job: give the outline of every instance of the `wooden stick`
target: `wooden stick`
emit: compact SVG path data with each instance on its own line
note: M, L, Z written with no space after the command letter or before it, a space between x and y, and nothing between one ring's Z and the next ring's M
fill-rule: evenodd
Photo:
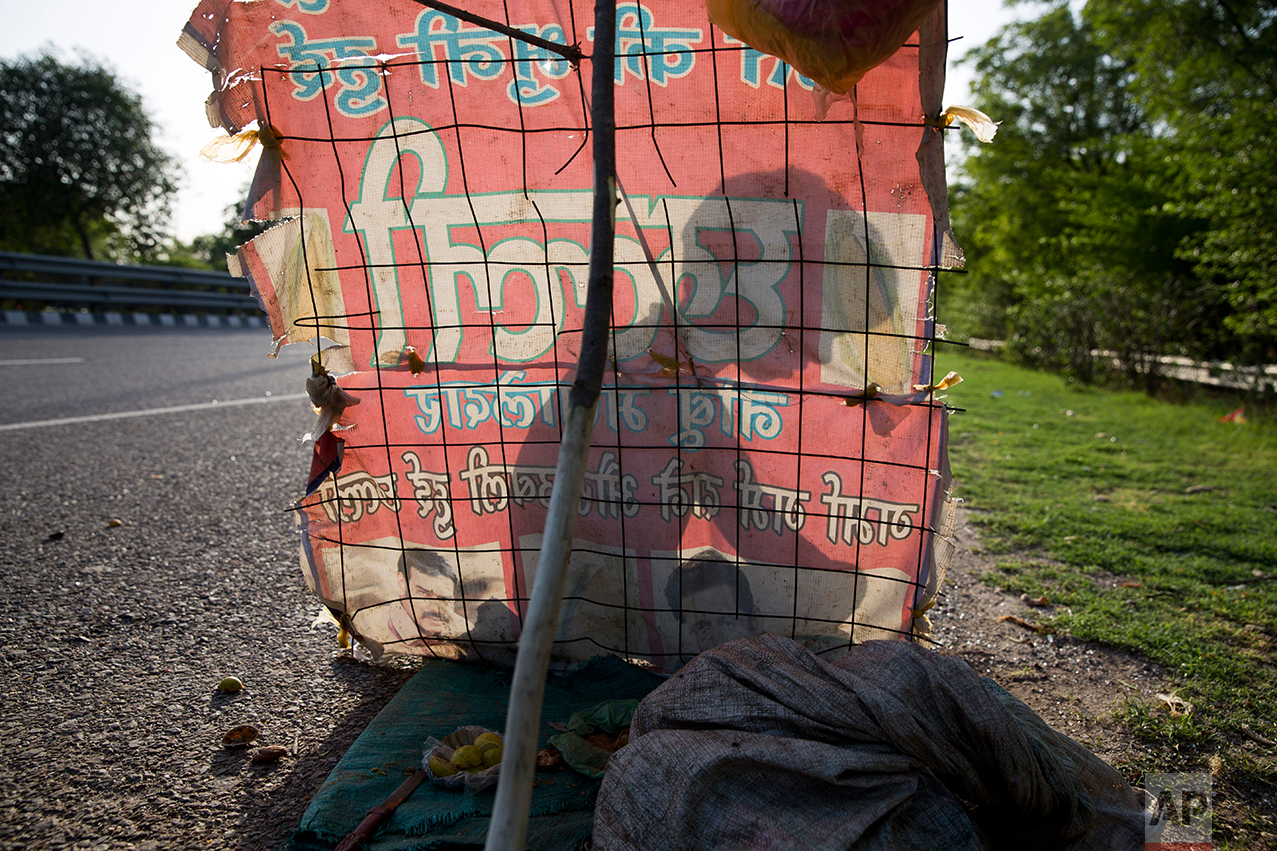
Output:
M616 197L614 118L614 66L615 0L596 0L591 113L593 127L594 189L589 278L580 354L569 402L537 571L521 638L509 699L501 772L485 846L486 851L521 851L525 846L534 777L539 723L549 662L556 633L595 416L607 361L612 302Z

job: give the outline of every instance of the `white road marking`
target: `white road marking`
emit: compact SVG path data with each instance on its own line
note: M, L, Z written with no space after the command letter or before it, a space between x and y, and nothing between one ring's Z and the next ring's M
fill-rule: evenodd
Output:
M7 424L0 424L0 432L55 426L100 422L105 421L176 413L286 401L309 400L306 393L275 396L267 396L225 401L217 401L136 411L131 411L47 420Z
M10 360L0 360L0 366L19 366L85 363L85 359L81 357L68 357L66 358L24 359Z

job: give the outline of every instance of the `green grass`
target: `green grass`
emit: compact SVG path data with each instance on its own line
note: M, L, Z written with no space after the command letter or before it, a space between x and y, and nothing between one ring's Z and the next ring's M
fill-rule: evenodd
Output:
M1172 670L1178 694L1196 706L1190 719L1173 719L1139 705L1130 705L1122 717L1137 734L1169 741L1237 739L1244 725L1268 739L1277 739L1277 431L1271 422L1220 423L1228 403L1169 404L1137 394L1076 386L1057 376L1020 369L976 354L943 352L937 361L938 373L956 369L966 381L949 391L949 403L966 411L950 418L950 456L958 495L974 510L987 549L1001 555L997 583L1016 592L1047 596L1056 607L1047 622L1050 629L1133 651ZM1270 758L1255 772L1272 780L1277 772Z

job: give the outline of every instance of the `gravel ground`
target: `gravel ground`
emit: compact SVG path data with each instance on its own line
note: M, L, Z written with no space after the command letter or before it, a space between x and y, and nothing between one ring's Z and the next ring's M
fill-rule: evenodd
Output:
M335 648L334 626L311 626L320 608L302 587L290 505L309 461L294 437L309 429L313 416L303 402L284 402L0 432L0 573L8 593L0 597L0 738L0 849L284 849L311 796L352 741L416 669L414 663L361 664ZM205 401L297 392L305 375L304 353L260 366L264 335L209 332L166 339L0 333L0 360L89 353L73 373L0 372L14 405L0 415L0 423ZM1106 717L1121 696L1145 698L1166 687L1164 671L1108 649L1046 637L999 618L1008 613L1033 621L1035 611L974 578L986 568L970 525L963 523L959 558L933 617L944 648L1005 685L1056 727L1112 760L1129 754L1135 743ZM220 737L239 723L260 727L262 744L284 745L290 754L273 765L251 765L251 750L225 751ZM161 393L130 385L129 366L141 350L164 365L155 377L169 389ZM234 697L214 691L226 675L240 676L246 688Z
M1031 626L1042 620L1044 611L983 582L979 577L993 567L985 557L967 512L961 512L958 528L958 551L941 599L934 611L935 636L941 653L962 657L980 674L992 678L1039 714L1049 725L1077 740L1110 762L1123 762L1140 747L1133 737L1109 717L1123 700L1154 702L1156 693L1173 690L1167 672L1158 666L1112 648L1034 631Z
M0 597L0 738L0 849L278 848L297 823L308 799L353 739L407 679L407 667L362 665L335 651L335 627L310 627L320 608L302 587L289 501L295 496L309 458L295 439L314 422L306 403L297 401L0 432L0 573L7 593ZM305 376L305 357L265 361L266 337L259 331L130 336L0 333L0 360L85 355L85 365L0 372L16 402L0 420L11 422L207 401L297 392ZM258 726L263 744L284 744L292 754L274 765L253 766L247 752L221 749L222 733L239 723ZM141 349L162 362L156 378L169 386L168 393L138 393L125 368ZM223 696L214 689L223 676L234 674L246 683L239 696ZM78 408L65 387L80 383L93 406Z
M1155 695L1176 691L1179 684L1164 668L1111 647L1038 632L1032 628L1052 609L1032 605L983 581L983 574L999 575L982 548L968 513L960 514L957 555L942 598L933 615L941 652L962 657L978 672L997 681L1059 731L1070 736L1119 769L1134 786L1142 786L1145 772L1208 772L1216 759L1238 766L1272 753L1271 746L1247 739L1215 740L1182 743L1141 741L1112 716L1129 700L1163 712L1163 703ZM1212 778L1212 803L1216 845L1222 849L1277 849L1277 794L1271 785L1226 769Z

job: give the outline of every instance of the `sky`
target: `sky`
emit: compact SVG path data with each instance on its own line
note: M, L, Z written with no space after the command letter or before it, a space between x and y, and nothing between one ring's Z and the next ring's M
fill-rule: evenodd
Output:
M210 73L188 58L175 44L195 0L0 0L0 58L9 59L51 46L68 62L84 55L113 68L121 80L140 95L157 128L156 141L181 163L184 177L173 207L176 236L186 242L198 235L219 232L225 223L227 206L240 203L252 174L254 156L239 164L206 163L198 158L199 149L217 133L206 122L203 105L213 86ZM969 46L981 44L1014 15L997 0L950 0L949 25L951 38L963 37L951 45L945 104L969 103L970 70L955 64Z

